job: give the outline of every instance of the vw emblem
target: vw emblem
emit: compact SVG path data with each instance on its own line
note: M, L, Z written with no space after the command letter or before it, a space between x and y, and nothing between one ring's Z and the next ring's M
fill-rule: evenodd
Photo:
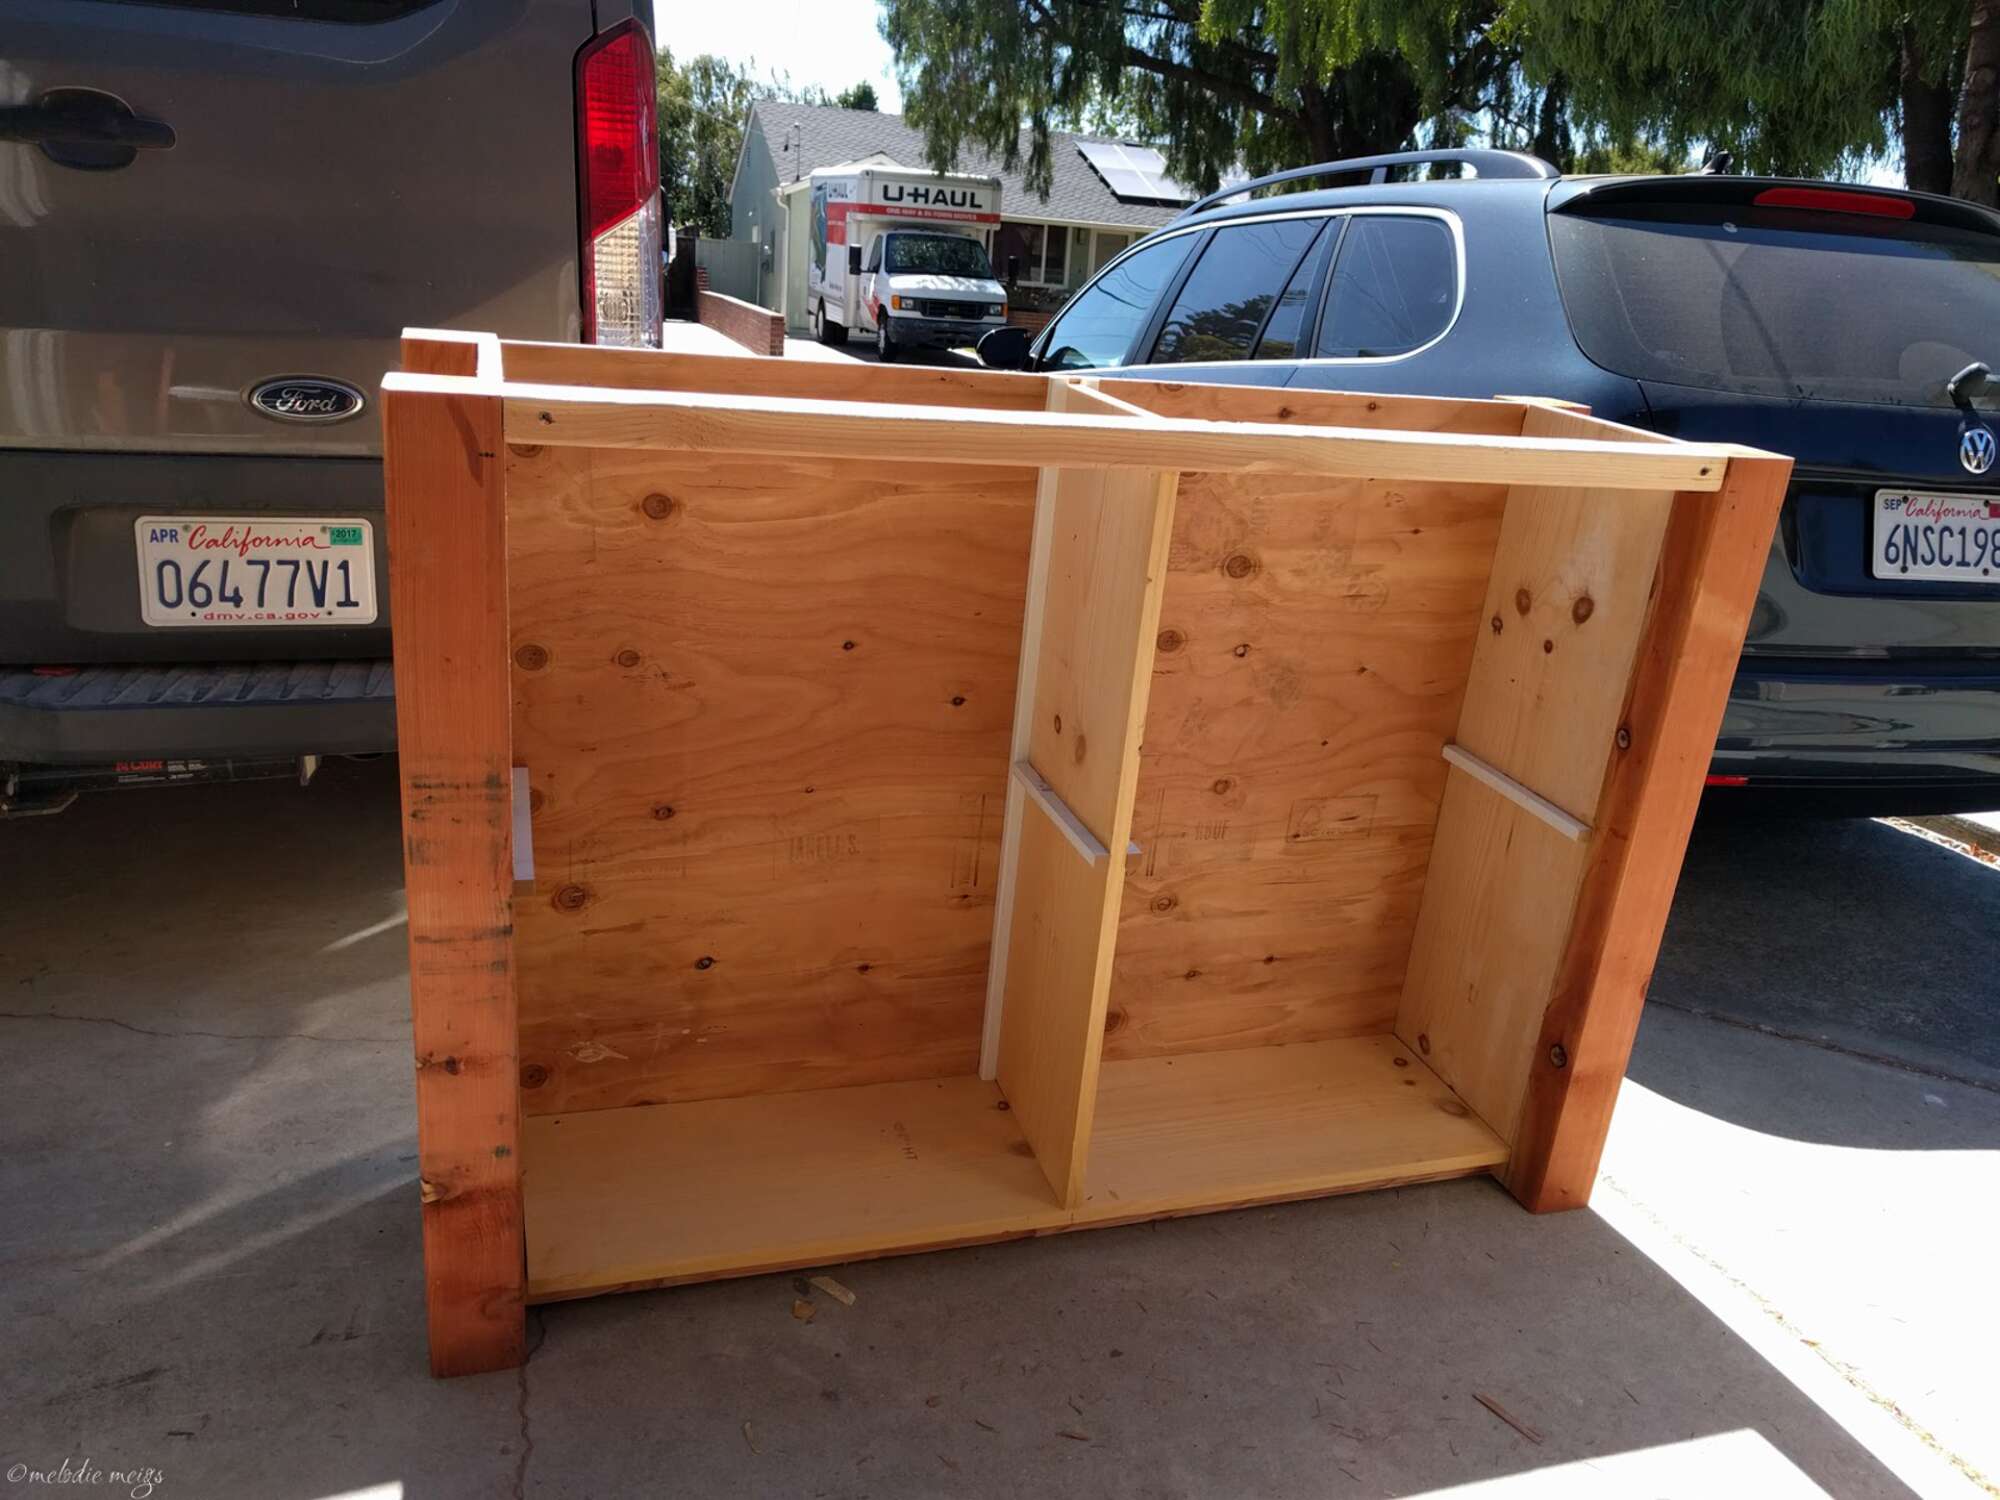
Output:
M1961 434L1960 455L1962 466L1971 474L1982 475L1992 468L1996 457L1996 448L2000 448L1991 429L1982 425L1965 427Z
M245 399L260 414L279 420L306 423L328 423L341 421L359 414L365 404L365 397L360 390L344 382L321 377L284 377L264 381L253 388Z

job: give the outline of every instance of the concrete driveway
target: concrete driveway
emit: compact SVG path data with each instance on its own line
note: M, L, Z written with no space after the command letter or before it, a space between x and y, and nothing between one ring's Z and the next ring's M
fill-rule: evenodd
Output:
M859 1300L795 1321L789 1275L554 1305L532 1316L533 1358L522 1371L438 1384L426 1374L394 768L335 762L309 793L283 783L96 796L61 818L0 826L0 1328L0 1497L63 1493L27 1475L81 1462L108 1477L75 1493L231 1497L998 1496L1974 1496L2000 1493L1993 1274L2000 1213L2000 871L1882 824L1712 825L1699 829L1592 1210L1536 1220L1487 1181L1465 1181L838 1268Z

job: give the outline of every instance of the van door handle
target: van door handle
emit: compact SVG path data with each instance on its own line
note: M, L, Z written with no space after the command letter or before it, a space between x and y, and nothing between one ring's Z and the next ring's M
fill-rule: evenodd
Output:
M52 162L81 170L113 170L130 164L139 149L169 149L176 144L177 134L167 122L138 115L114 95L91 89L69 88L48 91L35 104L0 108L0 140L37 146Z

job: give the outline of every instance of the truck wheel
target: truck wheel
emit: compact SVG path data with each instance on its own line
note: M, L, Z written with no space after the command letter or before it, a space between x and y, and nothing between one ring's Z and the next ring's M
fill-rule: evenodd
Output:
M878 362L885 364L892 363L897 358L898 349L888 332L888 321L885 317L878 321L876 333L876 351Z
M844 324L827 319L822 311L822 342L835 347L844 346L848 340L848 329Z

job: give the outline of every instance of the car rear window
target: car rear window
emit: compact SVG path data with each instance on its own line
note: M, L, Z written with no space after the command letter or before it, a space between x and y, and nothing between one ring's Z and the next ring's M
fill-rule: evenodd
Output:
M1560 212L1550 218L1555 269L1572 328L1584 353L1606 369L1643 380L1755 395L1949 408L1944 382L1976 359L2000 364L2000 238L1943 226L1738 205L1682 204L1608 206L1594 213Z
M350 22L372 22L392 19L438 2L434 0L125 0L131 3L177 8L279 17L288 19Z

